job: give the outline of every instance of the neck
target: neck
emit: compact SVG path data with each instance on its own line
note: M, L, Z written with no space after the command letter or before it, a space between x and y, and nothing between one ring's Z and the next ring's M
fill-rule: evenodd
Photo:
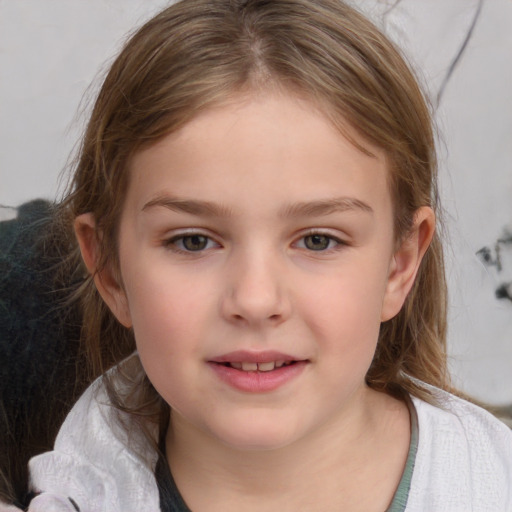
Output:
M167 437L167 455L175 481L185 500L194 511L235 510L333 510L334 505L336 509L351 510L372 510L374 501L381 510L387 507L399 482L407 455L409 443L409 419L406 406L386 395L365 389L362 396L353 397L359 405L331 420L306 436L286 446L270 450L243 450L223 444L208 434L193 427L177 415L171 415L171 423ZM384 468L384 472L379 475L379 468Z

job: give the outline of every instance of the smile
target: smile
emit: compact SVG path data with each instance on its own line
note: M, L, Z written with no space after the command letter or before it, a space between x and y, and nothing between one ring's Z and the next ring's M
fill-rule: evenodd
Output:
M279 360L275 361L265 362L260 363L250 362L232 362L222 363L223 365L239 370L248 372L251 371L267 372L281 367L290 365L294 363L294 361L288 361Z
M267 393L275 391L299 377L311 361L274 351L257 352L245 351L236 351L207 361L209 367L213 370L213 374L219 379L233 389L247 393Z

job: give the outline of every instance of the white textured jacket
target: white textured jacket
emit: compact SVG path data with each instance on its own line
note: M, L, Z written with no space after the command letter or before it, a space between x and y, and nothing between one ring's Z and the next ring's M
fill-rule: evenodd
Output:
M112 411L102 385L97 381L84 394L69 414L57 437L54 451L37 456L30 461L31 482L34 489L44 492L31 501L29 512L76 512L75 502L81 512L159 512L159 495L153 471L158 456L138 432L125 433L112 418ZM406 512L512 512L512 431L489 413L471 404L442 391L436 390L443 408L435 407L413 397L413 403L417 412L419 432L418 446Z

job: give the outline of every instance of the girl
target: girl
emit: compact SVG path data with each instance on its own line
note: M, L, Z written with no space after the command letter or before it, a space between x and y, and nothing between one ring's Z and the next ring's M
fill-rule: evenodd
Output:
M33 493L29 511L338 511L497 511L512 510L512 433L489 414L449 394L445 352L446 304L442 252L435 226L437 203L435 151L429 112L414 77L392 44L368 20L338 0L183 0L163 11L132 36L110 70L97 99L80 151L71 193L58 210L62 233L73 225L88 276L78 292L83 304L83 334L96 369L104 373L79 400L61 428L54 451L34 458L30 465ZM108 370L102 362L129 349L137 352ZM68 260L69 269L77 268L76 254Z

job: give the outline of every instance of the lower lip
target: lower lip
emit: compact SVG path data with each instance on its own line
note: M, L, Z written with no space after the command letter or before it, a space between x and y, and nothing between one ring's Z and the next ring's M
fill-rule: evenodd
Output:
M301 361L293 364L284 366L267 372L255 371L247 371L239 370L229 366L211 362L208 363L209 365L221 380L237 390L252 393L264 393L274 391L292 380L301 374L307 365L307 361Z

